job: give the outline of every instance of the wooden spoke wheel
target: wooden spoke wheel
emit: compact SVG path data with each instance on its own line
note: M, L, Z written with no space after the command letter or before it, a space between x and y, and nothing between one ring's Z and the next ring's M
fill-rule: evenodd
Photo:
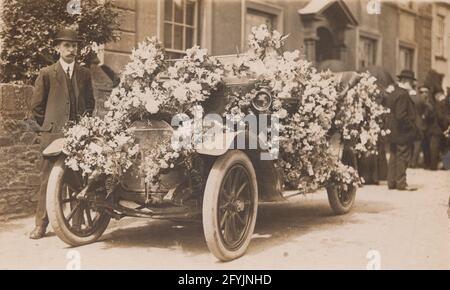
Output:
M103 209L94 207L91 201L76 199L79 192L86 186L87 178L82 178L80 174L71 170L65 165L63 156L56 162L51 170L48 182L47 191L47 198L46 202L48 215L50 223L57 236L66 243L72 246L78 246L94 242L101 236L106 229L110 220L110 216Z
M258 195L256 175L252 164L250 160L244 152L237 150L232 150L218 159L214 164L209 175L205 189L203 205L203 224L204 232L207 244L211 252L219 259L223 261L231 260L239 257L243 255L248 247L253 233L256 220L258 201Z

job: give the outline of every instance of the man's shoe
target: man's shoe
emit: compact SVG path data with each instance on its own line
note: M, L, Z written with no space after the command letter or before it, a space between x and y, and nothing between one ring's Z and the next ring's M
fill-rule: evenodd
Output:
M46 232L46 226L36 226L32 232L30 234L30 239L40 239L44 237Z
M405 186L407 187L403 187L397 188L397 190L402 191L415 191L419 188L413 187Z

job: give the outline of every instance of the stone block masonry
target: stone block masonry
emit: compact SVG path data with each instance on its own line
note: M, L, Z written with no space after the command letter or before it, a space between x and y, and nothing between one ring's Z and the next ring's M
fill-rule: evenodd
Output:
M37 199L36 196L41 182L40 173L42 162L40 136L35 132L39 125L29 119L29 112L27 104L32 94L32 87L9 84L0 84L0 220L15 217L29 215L34 213Z

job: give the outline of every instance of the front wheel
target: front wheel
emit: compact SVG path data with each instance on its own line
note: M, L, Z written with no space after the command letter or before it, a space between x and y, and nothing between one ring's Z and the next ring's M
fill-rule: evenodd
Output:
M330 205L332 209L336 214L341 215L349 212L353 206L355 200L356 192L356 187L352 185L341 184L337 185L330 185L327 189L328 198Z
M84 200L80 200L76 198L77 194L81 191L86 184L86 179L82 178L80 173L71 170L65 165L63 156L55 162L50 172L47 189L46 202L48 217L53 230L60 239L71 246L79 246L94 242L101 236L108 226L111 217L103 209L94 207L91 202Z
M243 255L246 251L249 245L254 230L256 219L258 203L258 192L256 174L252 164L248 157L244 152L237 150L231 150L216 160L209 174L205 189L203 203L203 225L204 233L208 248L219 260L226 261L235 259Z

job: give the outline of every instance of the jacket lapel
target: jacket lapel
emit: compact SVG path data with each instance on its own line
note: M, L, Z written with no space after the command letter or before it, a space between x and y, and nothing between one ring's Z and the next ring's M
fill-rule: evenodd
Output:
M65 77L65 73L59 61L55 64L55 69L54 67L56 78L62 90L65 94L65 98L69 98L69 93L68 88Z
M80 73L80 69L79 65L75 63L74 68L74 70L72 78L74 79L75 87L74 86L75 95L78 101L79 96L80 82L82 78L81 79Z
M74 87L75 98L76 102L76 106L78 114L82 114L83 112L81 107L80 109L80 98L79 100L80 92L79 94L80 86L80 81L81 79L79 66L75 63L74 68L73 76L72 76Z

